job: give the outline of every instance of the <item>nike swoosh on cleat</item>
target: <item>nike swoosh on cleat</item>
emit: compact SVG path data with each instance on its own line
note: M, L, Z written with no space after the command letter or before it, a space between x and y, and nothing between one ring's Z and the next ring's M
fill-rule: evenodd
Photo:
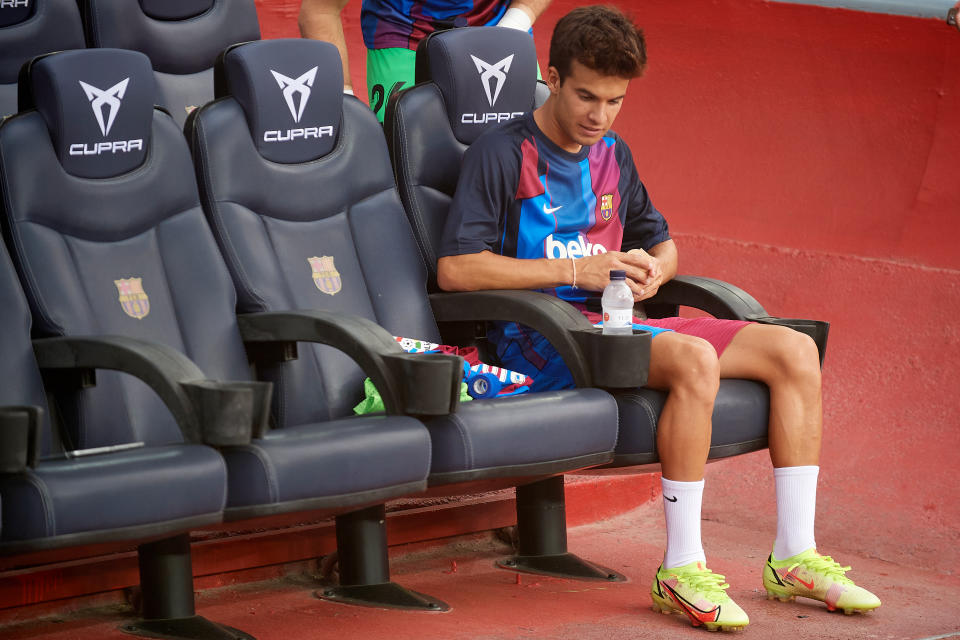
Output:
M784 578L792 578L796 579L799 583L808 589L813 590L814 586L814 581L812 580L808 583L803 580L792 571L788 571Z
M713 609L707 610L703 610L684 599L683 597L668 585L662 584L666 589L669 596L684 612L691 620L695 626L699 626L704 623L709 622L716 622L720 616L720 605L716 605Z
M676 497L670 497L664 496L664 499L668 501L673 503L678 501L678 498Z
M543 212L548 215L551 215L562 207L564 205L562 205L555 207L548 207L545 203L543 206Z

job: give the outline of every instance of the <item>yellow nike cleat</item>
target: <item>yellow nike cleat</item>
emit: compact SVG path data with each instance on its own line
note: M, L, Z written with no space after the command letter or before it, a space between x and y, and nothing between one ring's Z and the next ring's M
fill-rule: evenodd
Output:
M800 596L825 602L830 611L841 609L846 614L871 610L881 606L881 601L874 594L856 585L844 575L851 567L843 567L829 556L821 556L816 550L812 548L784 560L775 560L771 552L763 571L763 584L770 599L777 599L785 602Z
M725 592L729 585L724 583L724 576L714 573L698 561L681 567L668 569L659 568L652 586L651 594L654 604L653 609L666 614L678 612L687 616L694 627L703 626L711 631L719 630L730 631L744 628L749 622L748 616Z

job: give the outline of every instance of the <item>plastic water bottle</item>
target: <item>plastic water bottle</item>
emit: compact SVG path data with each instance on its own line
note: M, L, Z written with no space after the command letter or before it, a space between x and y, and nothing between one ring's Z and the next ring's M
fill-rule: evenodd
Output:
M605 288L602 294L603 327L601 332L605 335L632 334L633 293L627 284L625 270L610 270L610 282Z

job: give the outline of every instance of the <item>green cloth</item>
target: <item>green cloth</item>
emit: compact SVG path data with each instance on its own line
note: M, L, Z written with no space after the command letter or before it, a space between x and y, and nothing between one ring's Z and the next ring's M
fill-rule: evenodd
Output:
M415 76L415 51L404 48L387 48L383 49L368 50L366 68L369 105L376 115L378 120L383 123L386 105L391 95L399 89L413 85Z
M365 398L354 409L355 414L360 415L372 413L385 412L385 407L378 391L370 378L365 378L364 385ZM473 399L468 393L467 383L461 382L460 402L465 402Z

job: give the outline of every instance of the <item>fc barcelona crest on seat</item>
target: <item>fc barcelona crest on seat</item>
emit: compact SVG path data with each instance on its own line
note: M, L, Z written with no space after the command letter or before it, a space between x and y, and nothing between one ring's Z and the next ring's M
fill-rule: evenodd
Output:
M129 316L136 319L141 319L147 316L150 310L150 304L149 299L142 287L142 278L128 278L114 281L119 293L118 299L125 313Z
M336 269L333 256L324 256L320 257L312 257L308 259L312 269L312 277L318 289L322 292L330 295L334 295L341 290L342 284L341 275Z

